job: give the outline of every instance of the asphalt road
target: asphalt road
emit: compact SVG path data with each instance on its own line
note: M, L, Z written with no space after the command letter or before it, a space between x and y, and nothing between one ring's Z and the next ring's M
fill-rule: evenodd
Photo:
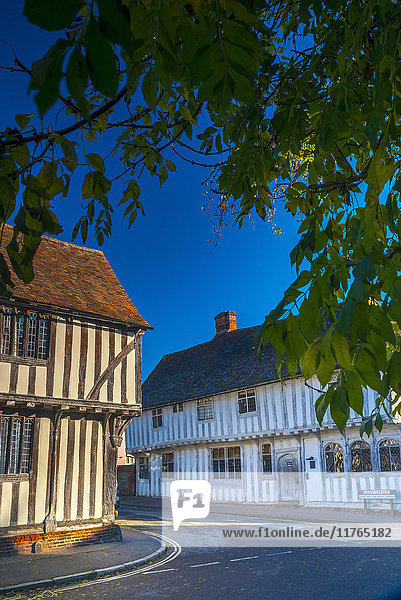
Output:
M157 599L185 600L195 598L210 600L240 600L244 599L289 600L375 600L401 583L401 548L370 548L361 546L356 548L281 547L275 548L184 548L179 556L169 562L146 573L133 573L117 576L108 581L78 584L63 588L33 592L28 595L31 599L55 598L59 600L103 599L108 600ZM121 515L127 520L145 511L129 509ZM154 517L157 511L149 510L145 513L149 525L149 517ZM390 600L401 599L401 595L387 595ZM155 519L155 530L159 527Z

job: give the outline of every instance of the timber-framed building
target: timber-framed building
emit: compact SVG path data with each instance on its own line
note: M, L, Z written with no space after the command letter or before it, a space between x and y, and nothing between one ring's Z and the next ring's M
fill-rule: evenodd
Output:
M385 499L387 493L394 493L396 508L401 507L401 425L383 414L383 430L361 440L359 432L361 417L352 410L343 435L338 430L329 414L325 415L322 425L318 423L315 412L315 403L320 394L318 380L307 382L301 377L286 377L280 382L276 370L276 355L271 345L265 346L258 360L254 337L259 327L237 329L235 311L225 311L216 317L216 334L211 340L193 347L164 356L143 384L143 413L130 424L126 436L127 450L136 456L137 494L147 496L168 496L171 478L191 478L208 477L212 485L212 501L269 504L283 503L287 504L362 509L364 493ZM369 388L365 393L364 408L367 417L375 407L376 393ZM388 508L388 502L382 501L383 508Z
M116 539L121 535L114 523L114 503L116 484L116 455L123 433L131 418L141 413L141 381L142 335L149 327L130 300L102 252L67 243L44 236L34 260L35 279L27 286L15 278L12 299L0 299L0 553L27 552L59 546ZM12 228L6 225L3 237L4 248L11 239Z

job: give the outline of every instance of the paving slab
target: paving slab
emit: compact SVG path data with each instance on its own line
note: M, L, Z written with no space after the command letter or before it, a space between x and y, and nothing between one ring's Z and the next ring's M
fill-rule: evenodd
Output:
M63 549L41 554L18 555L9 557L0 558L0 594L11 590L7 588L23 585L44 583L57 578L83 579L95 570L99 576L104 569L112 572L123 565L136 561L145 562L156 557L157 552L162 550L162 542L157 537L153 537L145 533L122 527L123 541L68 549Z

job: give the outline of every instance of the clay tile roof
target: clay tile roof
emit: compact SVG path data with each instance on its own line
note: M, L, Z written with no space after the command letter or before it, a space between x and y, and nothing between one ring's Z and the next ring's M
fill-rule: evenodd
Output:
M35 278L31 283L26 285L14 275L13 280L15 286L12 291L15 299L79 312L114 320L126 324L149 328L149 324L140 315L117 278L106 258L101 251L79 246L44 235L34 259L34 266ZM6 224L1 247L3 251L11 239L13 228Z
M263 349L260 362L255 348L254 337L258 326L216 334L211 341L171 354L165 355L148 377L142 387L144 409L213 395L241 388L245 388L264 383L277 380L276 363L277 357L273 348L270 344Z

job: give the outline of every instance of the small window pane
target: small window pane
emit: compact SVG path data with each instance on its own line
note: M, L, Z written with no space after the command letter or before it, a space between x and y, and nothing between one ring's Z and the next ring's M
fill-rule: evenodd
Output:
M24 325L25 319L24 315L18 315L16 318L16 352L17 356L23 356L24 336L23 337L24 331Z
M380 465L381 471L401 471L401 466L400 447L398 442L394 440L385 440L380 443L379 447Z
M145 456L141 456L140 458L139 456L139 478L142 479L149 479L149 457Z
M27 352L27 356L31 358L35 358L36 352L37 325L37 313L29 313L28 330Z
M47 360L48 356L48 339L49 323L49 319L41 316L39 324L39 338L38 355L38 359L43 360Z
M351 454L352 472L363 472L372 471L372 466L370 445L365 442L361 441L356 441L351 446Z
M242 414L250 412L256 412L256 399L254 390L248 390L246 391L238 392L238 408L239 414Z
M1 354L11 354L11 321L12 317L10 309L5 309L3 316L3 325L1 335Z
M26 420L24 428L24 438L22 451L21 468L21 473L28 473L30 469L31 447L32 440L33 422L32 420Z
M20 450L21 430L21 419L14 419L12 423L11 441L10 454L10 461L8 473L15 474L18 472L18 463Z
M326 446L325 450L326 470L329 473L335 473L344 472L344 462L343 449L339 444L335 443L331 443Z
M271 444L265 444L263 445L262 446L262 467L263 473L272 473L272 459Z
M9 430L9 419L4 418L0 420L0 474L3 474L7 472L6 465L6 460Z

